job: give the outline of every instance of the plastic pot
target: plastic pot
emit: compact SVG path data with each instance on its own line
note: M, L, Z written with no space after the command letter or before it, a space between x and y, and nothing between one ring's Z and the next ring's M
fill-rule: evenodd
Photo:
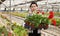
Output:
M29 25L31 23L29 22L25 22L26 25Z
M37 27L40 29L42 29L42 24L41 24Z
M34 30L35 28L34 24L31 24L31 30Z
M25 24L24 27L28 29L31 27L27 24Z

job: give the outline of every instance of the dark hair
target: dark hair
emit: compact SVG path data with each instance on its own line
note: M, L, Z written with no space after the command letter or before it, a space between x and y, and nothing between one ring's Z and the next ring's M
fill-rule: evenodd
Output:
M36 6L38 6L36 2L32 1L30 5L30 8L32 4L36 4Z

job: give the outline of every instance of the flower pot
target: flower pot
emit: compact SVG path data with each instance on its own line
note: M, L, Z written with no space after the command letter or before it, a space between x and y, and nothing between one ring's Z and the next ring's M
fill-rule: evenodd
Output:
M25 24L24 27L28 29L31 27L27 24Z
M31 30L34 30L35 28L34 24L31 24Z
M24 27L28 29L30 28L30 22L25 22L25 23Z
M46 29L48 29L48 24L44 24L43 27L44 31Z
M40 29L42 29L42 24L41 24L37 27Z
M31 23L29 22L25 22L26 25L29 25Z

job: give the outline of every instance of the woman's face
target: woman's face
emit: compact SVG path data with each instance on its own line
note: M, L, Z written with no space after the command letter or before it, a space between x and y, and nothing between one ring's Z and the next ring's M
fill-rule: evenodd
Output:
M33 11L37 9L37 5L36 4L32 4L30 8L31 8L32 12Z

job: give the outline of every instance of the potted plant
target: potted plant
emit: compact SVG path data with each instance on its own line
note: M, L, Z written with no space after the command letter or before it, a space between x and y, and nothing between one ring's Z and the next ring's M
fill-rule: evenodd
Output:
M30 26L31 30L34 26L34 28L38 28L39 24L40 26L42 16L37 14L36 15L30 16L27 17L25 23L26 24L30 24L27 26ZM26 23L27 20L28 23Z
M44 29L48 29L48 25L50 24L50 20L46 17L43 17L41 22L42 26Z
M32 16L29 16L25 20L30 23L28 23L29 25L27 26L33 30L33 34L36 36L37 35L39 34L37 33L38 29L42 30L42 27L43 29L48 29L49 26L48 26L52 22L50 20L53 19L54 16L54 13L51 11L48 17L44 17L44 12L42 13L42 15L38 11L37 14L34 14ZM28 24L25 22L25 24ZM52 21L55 22L55 21ZM35 35L35 34L37 34ZM30 24L31 23L31 24ZM27 28L27 27L26 27Z

